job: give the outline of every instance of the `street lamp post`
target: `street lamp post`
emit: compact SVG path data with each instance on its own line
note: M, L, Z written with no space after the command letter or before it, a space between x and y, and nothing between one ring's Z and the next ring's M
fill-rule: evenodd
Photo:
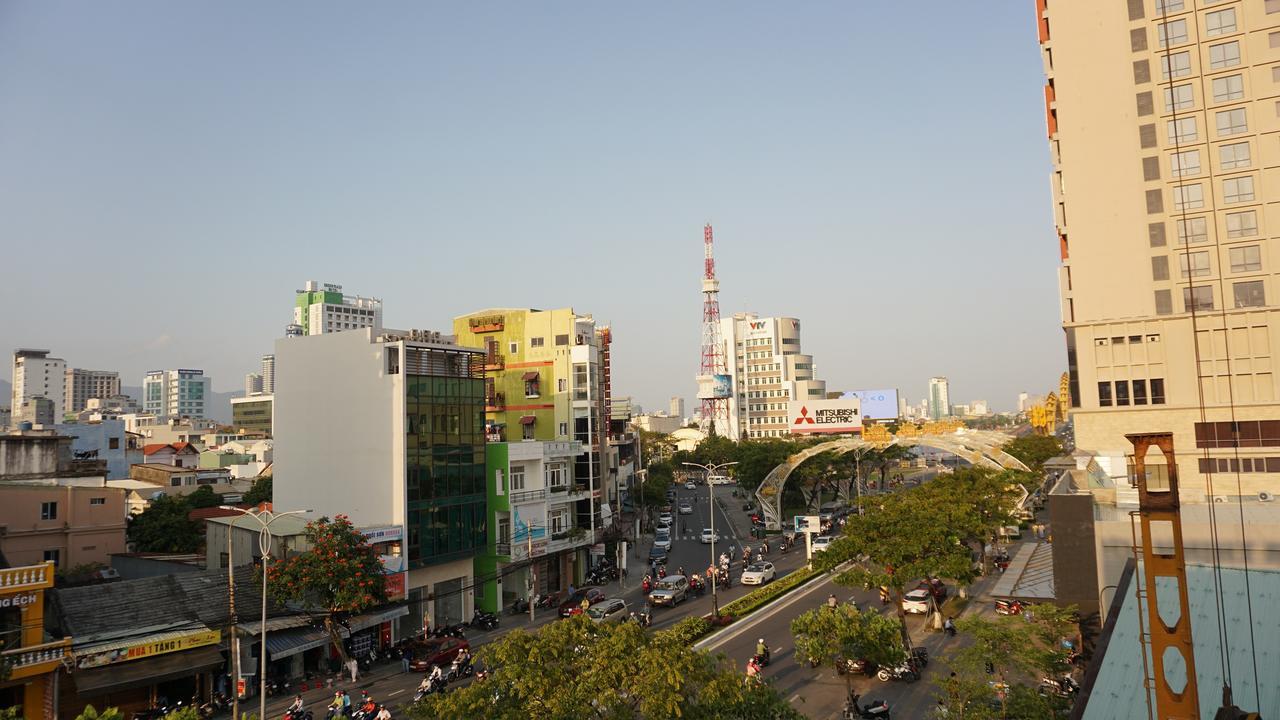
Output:
M270 525L281 517L309 513L311 510L299 510L276 513L270 510L256 510L240 508L232 506L219 506L223 509L238 512L242 517L246 516L251 517L259 523L259 547L262 559L262 597L260 639L260 707L259 718L266 718L265 709L267 657L266 639L267 601L267 572L272 540ZM237 519L228 526L228 571L231 590L232 604L231 614L234 622L234 576L230 569L233 564L231 556L231 532ZM238 671L239 660L236 654L237 688L239 680ZM235 630L233 625L233 638Z
M711 479L715 472L723 468L738 464L737 462L731 462L715 464L704 464L684 462L683 465L701 468L705 471L708 486L711 540L710 549L711 567L716 567L715 543L717 538L715 530L714 515L715 508L714 499L714 484ZM712 586L713 618L719 618L716 575L712 574L711 580Z

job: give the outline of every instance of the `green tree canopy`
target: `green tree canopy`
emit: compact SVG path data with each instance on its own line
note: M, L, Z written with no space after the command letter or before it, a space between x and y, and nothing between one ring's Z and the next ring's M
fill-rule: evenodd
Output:
M648 633L634 623L596 624L582 616L546 625L533 634L517 629L478 649L478 662L491 671L490 677L443 695L431 695L410 709L409 716L423 720L441 718L477 718L523 720L530 718L600 718L606 720L634 720L642 718L683 718L691 720L798 720L802 717L771 686L745 683L742 674L721 658L691 649L685 641L671 632Z
M204 544L199 523L189 519L188 515L192 507L184 497L163 495L151 502L145 511L131 518L127 530L127 538L139 552L183 553L196 552Z
M870 610L860 611L851 604L839 604L835 608L821 607L804 613L793 620L790 627L794 640L795 656L800 663L806 661L833 668L848 660L866 659L880 666L895 666L906 656L897 621ZM851 683L851 678L846 674L846 681Z
M108 708L99 713L92 705L87 705L83 711L76 718L76 720L123 720L123 716L117 708ZM0 718L5 717L0 714Z
M244 494L243 498L243 502L255 506L263 502L272 502L273 496L273 490L272 486L273 480L272 475L258 476L254 481L249 491Z
M186 497L187 501L191 508L202 508L215 507L223 503L222 495L214 492L211 486L207 485L202 485Z
M1003 446L1004 451L1021 461L1034 472L1038 473L1042 471L1044 462L1052 458L1062 454L1063 448L1059 438L1052 436L1026 435L1018 437Z

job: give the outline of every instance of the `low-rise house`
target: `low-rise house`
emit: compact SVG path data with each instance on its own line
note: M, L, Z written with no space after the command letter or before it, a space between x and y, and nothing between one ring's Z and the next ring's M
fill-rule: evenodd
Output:
M173 443L151 443L143 446L144 464L164 464L179 467L198 467L200 451L190 442L175 442Z

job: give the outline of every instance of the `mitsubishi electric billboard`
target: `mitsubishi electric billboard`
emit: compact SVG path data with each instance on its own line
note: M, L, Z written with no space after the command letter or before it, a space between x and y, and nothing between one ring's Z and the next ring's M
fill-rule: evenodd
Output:
M851 398L816 400L793 400L788 403L788 423L791 434L837 434L860 433L862 428L862 417L859 399Z
M874 420L891 420L899 418L899 398L897 389L884 389L882 390L865 390L849 391L842 394L842 398L856 398L860 400L863 417Z

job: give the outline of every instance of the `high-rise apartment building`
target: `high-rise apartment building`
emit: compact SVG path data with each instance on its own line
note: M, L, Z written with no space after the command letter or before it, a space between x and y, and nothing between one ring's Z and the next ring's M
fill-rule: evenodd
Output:
M245 375L245 380L244 393L246 397L263 394L263 377L255 373L251 373Z
M684 418L685 402L684 397L675 396L670 399L669 409L668 413L671 417L680 418Z
M77 413L84 410L90 398L104 399L119 396L121 387L118 371L89 370L69 367L65 372L65 390L66 412Z
M1060 282L1076 446L1093 454L1111 478L1127 478L1128 432L1173 431L1183 504L1209 501L1206 479L1209 472L1231 473L1221 493L1257 500L1257 493L1280 489L1280 305L1280 259L1275 238L1280 236L1280 175L1273 169L1280 161L1280 2L1268 1L1143 0L1103 3L1041 2L1037 20L1045 72L1047 127L1053 170L1051 187L1061 259Z
M266 394L273 394L275 386L275 356L272 354L262 355L261 362L261 382L262 386L261 391Z
M173 370L155 370L147 372L143 382L143 411L162 419L183 417L198 418L206 418L206 399L212 394L211 379L198 369L177 369Z
M928 418L938 420L947 417L951 414L951 408L949 400L949 383L947 377L934 377L929 379L927 400L928 408Z
M428 620L432 628L472 618L475 555L486 546L484 395L484 354L481 350L390 334L379 335L369 329L277 340L275 356L279 371L274 397L274 504L277 509L311 509L314 516L344 514L380 547L394 598L406 598L409 614L395 624L396 639L412 637Z
M812 356L801 354L799 319L786 317L762 318L753 313L737 313L721 320L721 333L724 344L727 370L730 375L732 392L729 402L729 423L723 434L730 439L773 437L789 436L788 403L792 400L820 399L826 397L825 381L815 379Z
M355 329L372 328L377 332L382 329L382 302L378 299L344 294L342 286L314 281L307 281L303 290L296 291L293 325L299 326L301 335L316 335Z
M55 422L62 420L66 407L66 361L60 358L49 357L51 351L38 349L18 349L13 353L12 370L12 410L16 418L24 404L36 397L45 398L50 401Z
M1280 567L1280 505L1271 500L1280 488L1280 320L1277 241L1280 231L1280 141L1280 1L1135 0L1085 3L1038 0L1036 18L1044 70L1052 198L1060 259L1061 316L1066 345L1076 455L1088 454L1088 467L1063 473L1050 496L1058 600L1077 604L1084 615L1098 613L1132 556L1132 511L1139 507L1128 434L1172 432L1180 494L1180 518L1186 563L1239 563L1246 540L1250 567ZM1161 452L1146 455L1147 480L1158 489L1169 471ZM1037 403L1035 396L1019 400L1023 408Z

